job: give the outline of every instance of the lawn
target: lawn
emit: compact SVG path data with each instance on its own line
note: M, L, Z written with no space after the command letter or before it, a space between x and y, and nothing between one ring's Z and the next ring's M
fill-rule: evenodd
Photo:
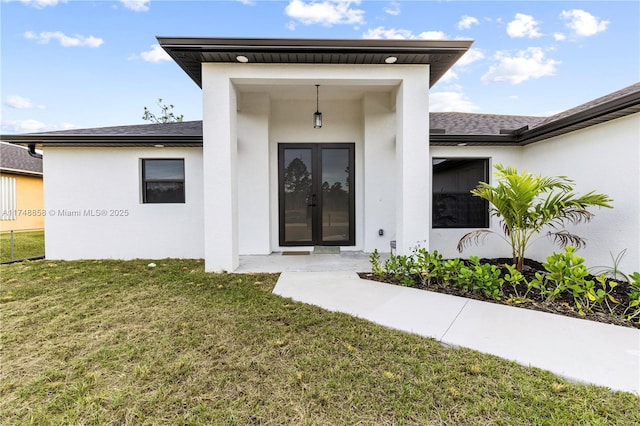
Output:
M45 254L44 237L44 233L43 229L38 231L16 231L13 233L14 243L14 254L13 259L11 257L11 246L10 244L11 236L10 232L4 232L0 233L0 262L10 261L14 259L20 259L38 256L42 256Z
M141 261L28 262L1 266L0 311L2 323L0 381L0 424L295 424L356 424L371 425L400 424L492 424L505 425L556 424L640 424L639 398L629 393L612 392L603 388L568 383L554 375L469 350L448 348L434 341L382 327L345 315L298 303L270 294L278 275L206 274L200 260L161 260L153 270Z

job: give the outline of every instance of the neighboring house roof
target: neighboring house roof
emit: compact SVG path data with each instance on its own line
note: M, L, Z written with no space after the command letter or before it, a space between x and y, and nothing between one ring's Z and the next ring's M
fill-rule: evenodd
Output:
M640 82L625 88L550 117L502 115L451 112L430 112L430 144L435 146L450 145L524 145L632 114L640 111ZM62 146L152 146L156 145L171 146L196 147L202 146L202 121L192 121L174 123L137 125L83 129L15 135L0 135L3 140L15 143Z
M430 88L467 52L472 44L473 40L393 40L371 39L273 39L225 38L157 37L160 44L173 60L202 88L202 63L233 63L246 62L251 63L306 64L388 64L387 58L395 58L395 64L430 64Z
M32 157L29 153L27 148L3 142L0 142L0 171L8 173L30 175L42 175L42 159Z

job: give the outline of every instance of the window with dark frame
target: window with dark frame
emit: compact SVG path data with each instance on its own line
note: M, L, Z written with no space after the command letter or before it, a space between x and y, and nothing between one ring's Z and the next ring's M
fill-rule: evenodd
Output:
M185 184L184 159L142 159L142 185L143 203L185 203Z
M489 228L489 208L487 200L471 195L470 190L475 188L481 181L488 182L489 168L489 160L485 158L432 158L432 165L433 174L432 179L432 228Z

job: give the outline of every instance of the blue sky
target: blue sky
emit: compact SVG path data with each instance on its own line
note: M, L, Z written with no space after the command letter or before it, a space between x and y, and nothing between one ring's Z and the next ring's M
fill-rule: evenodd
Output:
M175 112L190 120L201 120L201 92L195 83L158 48L155 36L200 36L223 37L465 39L475 40L471 50L452 70L431 89L431 110L526 115L551 115L640 81L640 1L534 1L360 1L356 0L200 1L125 0L117 1L29 0L0 0L1 62L0 90L2 133L16 133L143 123L143 107L148 105L155 113L157 97L175 106Z

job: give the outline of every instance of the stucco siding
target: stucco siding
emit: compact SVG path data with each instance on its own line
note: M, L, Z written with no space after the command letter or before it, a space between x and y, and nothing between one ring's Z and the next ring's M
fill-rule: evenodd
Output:
M575 181L575 189L579 195L593 190L609 195L613 200L613 209L590 209L595 215L591 222L567 228L586 239L588 246L578 251L589 266L613 266L610 254L616 255L623 250L628 250L620 266L624 272L640 271L640 114L635 114L614 120L524 147L522 168L541 175L565 175ZM550 241L544 239L532 245L528 255L542 260L554 250L559 251Z
M202 258L204 254L202 200L202 157L201 148L56 148L46 147L44 157L46 226L46 237L45 242L47 258L70 260L79 259L186 258ZM183 158L185 169L185 204L143 204L141 193L141 162L142 158Z

